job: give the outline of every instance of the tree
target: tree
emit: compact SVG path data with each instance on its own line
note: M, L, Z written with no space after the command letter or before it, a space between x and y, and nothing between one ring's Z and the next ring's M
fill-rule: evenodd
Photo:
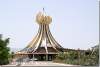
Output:
M99 64L99 45L95 45L97 46L92 47L92 50L88 49L90 50L78 50L80 49L76 50L67 50L69 51L59 53L56 57L55 61L56 63L57 61L56 60L59 60L59 62L67 63L68 64L72 64L86 66L98 66Z
M93 59L94 65L99 65L99 44L97 45L93 47L92 46L92 51L91 55L92 57L91 58Z
M2 35L0 33L0 65L4 65L9 63L9 58L10 52L9 54L10 49L6 46L9 44L9 38L3 39L2 40Z

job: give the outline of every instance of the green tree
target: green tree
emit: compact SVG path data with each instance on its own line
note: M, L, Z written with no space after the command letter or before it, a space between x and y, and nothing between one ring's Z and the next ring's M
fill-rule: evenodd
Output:
M99 44L93 47L92 48L91 58L93 59L94 64L92 65L99 65Z
M9 52L10 50L7 46L9 43L9 38L3 39L2 40L2 35L0 33L0 65L4 65L9 63L9 54L10 56Z
M57 62L60 62L70 64L80 65L85 66L98 66L99 64L99 45L95 45L97 46L92 47L92 49L86 50L78 50L80 49L76 50L67 50L66 52L62 52L57 55L55 60L53 61ZM57 61L57 60L58 60L59 61Z

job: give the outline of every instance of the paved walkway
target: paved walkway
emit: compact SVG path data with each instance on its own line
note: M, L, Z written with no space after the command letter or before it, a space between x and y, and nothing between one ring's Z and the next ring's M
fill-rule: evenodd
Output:
M16 63L12 63L8 65L2 65L5 66L17 66L19 64L21 65L19 66L77 66L75 65L65 64L59 63L55 63L51 61L33 61L35 62L31 61L29 62L24 62L20 64L20 63Z
M33 62L25 63L21 64L21 66L72 66L74 65L66 64L56 63L49 61L37 61Z

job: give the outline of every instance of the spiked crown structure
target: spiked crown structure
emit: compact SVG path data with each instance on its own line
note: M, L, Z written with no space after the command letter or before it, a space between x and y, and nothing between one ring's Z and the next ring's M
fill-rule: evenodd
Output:
M36 20L39 25L39 29L37 34L29 44L27 47L16 53L17 55L20 54L27 54L27 55L31 54L35 55L36 54L40 54L38 55L44 54L48 55L50 54L54 55L52 54L58 54L58 53L63 51L63 47L59 45L61 44L57 43L57 42L53 37L51 33L49 28L49 24L52 22L52 18L49 16L48 16L41 12L39 12L36 16Z

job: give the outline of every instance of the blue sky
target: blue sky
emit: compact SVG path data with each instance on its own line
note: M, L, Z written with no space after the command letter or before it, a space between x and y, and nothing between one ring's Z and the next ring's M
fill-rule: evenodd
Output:
M40 10L41 12L43 7L44 7L47 14L51 16L53 20L51 24L50 25L50 29L52 34L58 43L60 43L64 48L79 49L77 48L83 49L87 49L96 45L99 43L99 5L98 0L0 0L0 34L3 34L4 38L10 37L10 42L9 47L14 48L24 48L34 37L37 34L38 30L38 25L35 20L36 13L37 14Z

